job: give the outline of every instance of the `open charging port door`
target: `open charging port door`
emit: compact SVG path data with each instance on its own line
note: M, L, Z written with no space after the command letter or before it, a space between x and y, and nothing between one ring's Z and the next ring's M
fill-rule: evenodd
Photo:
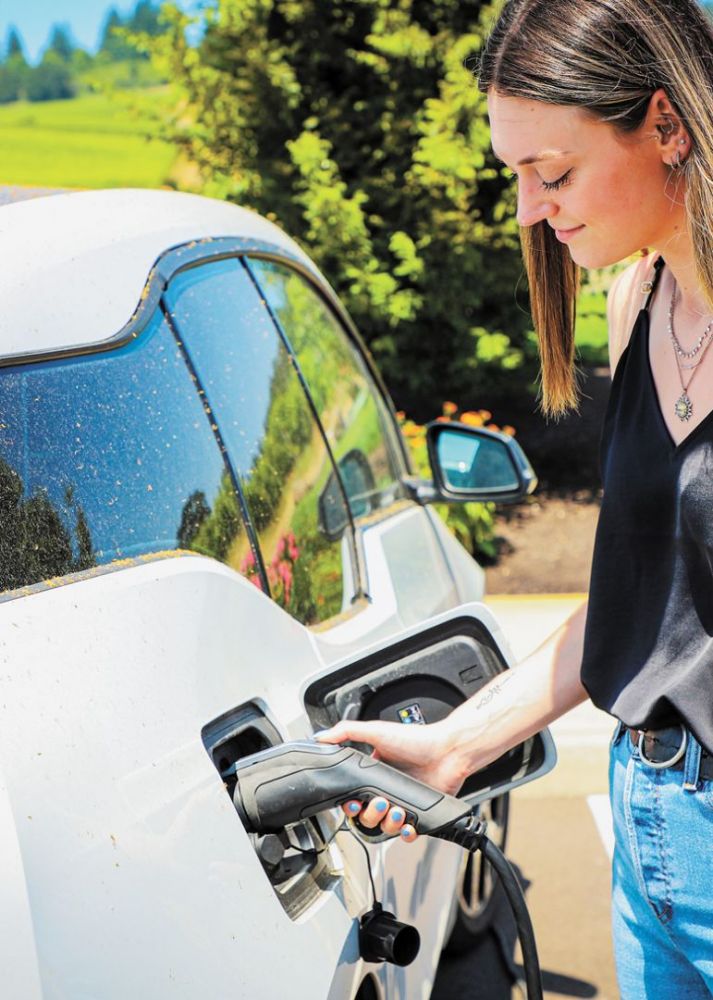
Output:
M303 693L306 710L315 731L328 728L341 719L382 720L409 725L439 722L456 707L475 694L493 678L509 669L509 655L496 620L486 606L472 602L433 618L427 625L414 628L375 646L357 659L339 662L310 682ZM545 729L509 751L484 769L470 776L459 794L474 805L501 795L550 771L556 762L556 751L550 732Z

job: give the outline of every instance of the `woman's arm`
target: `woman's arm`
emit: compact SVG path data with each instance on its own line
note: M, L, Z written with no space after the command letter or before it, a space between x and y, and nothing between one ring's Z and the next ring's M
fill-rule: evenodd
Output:
M588 697L580 681L586 608L585 603L539 648L511 670L501 673L441 722L423 726L405 726L399 723L342 721L317 737L324 742L335 743L353 740L371 745L377 757L406 771L424 782L454 795L470 774L485 767L506 751L537 732ZM360 818L364 825L372 827L383 821L384 832L397 833L401 825L387 813L388 805L373 799ZM351 816L356 812L347 806L345 810Z

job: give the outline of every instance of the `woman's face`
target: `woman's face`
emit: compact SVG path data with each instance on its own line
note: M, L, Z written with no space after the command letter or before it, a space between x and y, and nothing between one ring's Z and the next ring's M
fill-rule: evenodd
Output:
M683 181L678 189L669 164L673 157L673 138L664 149L655 124L663 119L651 110L639 132L623 136L610 125L589 116L579 109L501 95L491 89L488 99L493 151L518 176L518 222L525 228L545 219L555 230L558 238L567 245L574 262L589 269L613 264L646 247L663 250L670 240L685 231L685 210L683 204Z

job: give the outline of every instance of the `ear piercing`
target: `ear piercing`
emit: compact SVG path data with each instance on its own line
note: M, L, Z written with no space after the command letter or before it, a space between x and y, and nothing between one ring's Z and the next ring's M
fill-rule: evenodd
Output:
M681 156L681 151L677 149L675 159L672 163L671 166L674 171L677 171L686 166L688 160L683 160ZM686 145L686 139L682 137L679 141L679 145Z

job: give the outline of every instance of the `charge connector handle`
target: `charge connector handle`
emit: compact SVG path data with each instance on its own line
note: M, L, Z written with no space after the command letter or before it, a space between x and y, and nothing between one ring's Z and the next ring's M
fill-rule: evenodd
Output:
M385 798L404 811L405 821L415 827L419 833L437 836L443 830L444 840L454 824L471 814L471 807L461 800L436 790L399 770L354 748L308 741L295 741L276 746L239 760L235 767L236 784L233 798L237 810L248 830L259 833L278 832L288 825L308 818L352 799L358 799L366 803L376 796ZM385 837L379 828L375 831L354 823L362 836L375 842Z

